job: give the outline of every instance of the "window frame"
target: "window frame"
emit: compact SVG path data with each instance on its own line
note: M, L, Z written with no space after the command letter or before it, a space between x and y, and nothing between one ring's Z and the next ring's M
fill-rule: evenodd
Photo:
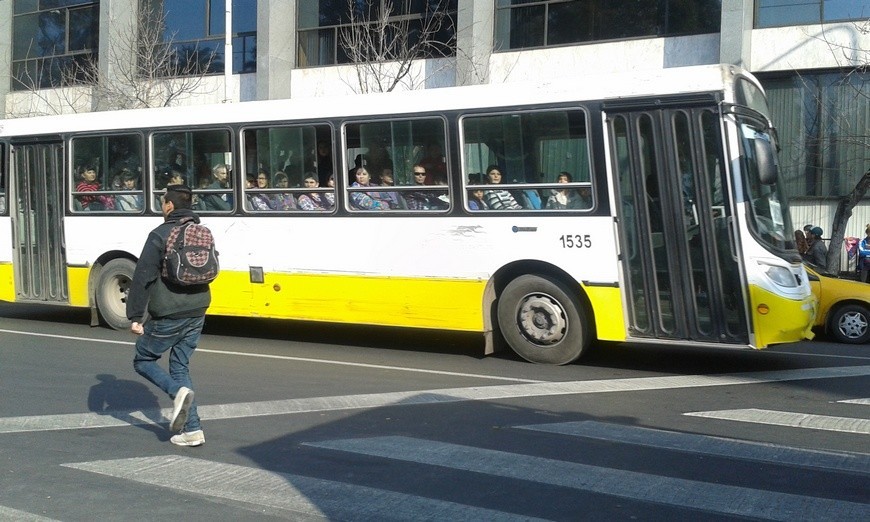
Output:
M274 179L278 172L270 170L270 185L269 189L247 188L245 184L240 185L244 203L239 207L245 214L256 215L330 215L335 214L338 207L338 200L337 179L335 187L321 186L314 188L307 188L303 186L282 188L274 186ZM241 149L241 165L248 165L248 159L246 133L251 132L255 133L260 130L310 128L314 129L314 152L316 156L319 141L318 136L318 130L328 132L331 145L331 150L333 165L333 178L339 174L335 171L335 144L333 139L334 131L333 125L326 121L311 121L302 123L260 123L247 125L239 129L239 133ZM292 197L294 201L294 209L276 209L260 210L248 208L247 199L248 194L279 194ZM333 194L333 205L331 209L325 210L305 210L298 207L299 196L315 192L323 194ZM304 166L301 180L304 184L305 171ZM247 174L245 174L245 183L247 179ZM319 173L314 171L315 176Z
M81 0L73 5L41 8L37 2L34 9L26 10L24 2L13 1L13 13L11 27L12 31L11 40L12 53L10 65L10 91L17 92L38 89L52 88L83 84L85 79L63 74L64 69L71 66L76 60L98 60L100 41L99 37L100 17L99 0ZM24 57L15 57L16 40L23 35L18 35L16 28L27 17L36 17L36 33L22 36L29 39L28 49L34 48L37 44L39 18L42 14L56 12L63 17L63 51L59 52L54 48L50 54L33 56L29 50ZM94 15L93 27L88 28L92 33L93 47L70 50L70 40L76 35L71 35L71 16L89 9Z
M453 194L454 188L449 141L450 125L446 113L422 114L418 115L406 114L391 116L346 120L341 123L341 162L344 175L348 176L343 182L344 210L353 215L391 215L404 214L427 215L443 215L451 213L456 206ZM441 148L444 155L446 185L418 185L410 184L402 185L396 184L389 186L388 190L372 190L351 186L350 173L352 168L348 160L350 148L347 129L351 125L363 125L367 124L404 122L409 123L415 121L438 121L441 125ZM351 194L357 192L389 192L395 194L404 201L402 193L416 192L429 192L446 194L449 199L447 208L417 210L405 208L392 209L357 209L352 202ZM414 160L410 167L411 168L425 158L425 145L430 142L419 144L423 156ZM395 160L393 156L388 156L393 165L393 180L398 180ZM374 173L369 171L370 176L374 177ZM372 185L379 188L383 185ZM341 175L342 171L335 174Z
M461 188L463 207L465 211L476 215L480 214L501 215L516 213L526 214L535 213L557 214L569 212L592 213L598 208L597 187L592 130L590 126L590 109L583 105L567 105L559 107L541 108L524 107L461 114L457 119L458 135L458 145L460 158ZM534 190L538 191L564 188L567 186L578 192L582 188L588 189L592 204L588 207L559 209L545 208L548 197L542 197L544 193L538 192L541 202L541 209L527 208L512 210L471 209L469 205L469 194L475 190L491 190L492 185L486 182L487 172L481 172L481 184L469 183L471 173L467 171L466 148L467 144L465 122L472 118L485 118L561 112L565 113L576 112L582 115L585 133L586 149L586 166L590 181L572 181L566 184L557 182L561 171L554 173L555 180L551 182L535 183L527 180L522 183L503 182L498 185L517 190ZM533 147L537 149L542 139L553 134L534 136ZM541 157L536 157L536 168L541 167L540 163ZM578 177L578 172L570 173L573 179ZM497 164L500 170L504 173L504 165Z

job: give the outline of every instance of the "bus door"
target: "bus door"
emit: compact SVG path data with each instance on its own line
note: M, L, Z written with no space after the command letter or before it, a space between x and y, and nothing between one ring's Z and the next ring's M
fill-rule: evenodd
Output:
M62 195L63 163L63 143L58 141L13 145L12 195L10 211L13 219L14 265L16 299L20 301L67 302L68 298L64 241L63 236L63 200Z
M629 337L738 344L747 344L749 340L746 313L747 300L738 255L738 247L732 234L733 208L729 195L718 106L700 106L691 108L618 111L608 113L607 119L615 180L624 295Z

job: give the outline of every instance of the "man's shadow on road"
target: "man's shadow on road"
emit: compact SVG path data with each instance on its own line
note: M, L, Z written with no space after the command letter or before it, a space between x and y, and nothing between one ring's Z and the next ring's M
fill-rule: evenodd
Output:
M114 375L106 374L97 374L96 379L101 382L90 387L88 398L88 407L90 411L103 415L109 415L123 422L152 432L161 440L168 440L169 436L166 425L167 421L159 405L158 399L150 389L142 383L129 380L119 380Z

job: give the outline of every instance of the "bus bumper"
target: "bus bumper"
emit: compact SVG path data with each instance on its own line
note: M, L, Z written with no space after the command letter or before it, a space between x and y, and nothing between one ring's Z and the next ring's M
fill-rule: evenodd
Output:
M813 338L812 328L817 310L817 303L814 297L810 295L802 300L789 299L772 293L757 286L750 286L751 311L753 320L756 348L761 349L774 344L794 342Z

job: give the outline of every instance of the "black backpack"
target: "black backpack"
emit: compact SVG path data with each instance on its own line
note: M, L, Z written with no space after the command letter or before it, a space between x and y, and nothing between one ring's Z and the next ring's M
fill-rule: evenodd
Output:
M219 273L218 253L215 249L214 239L212 233L206 226L194 222L194 218L188 217L181 220L171 228L166 241L163 261L162 276L166 282L180 286L187 286L207 284L213 281Z

